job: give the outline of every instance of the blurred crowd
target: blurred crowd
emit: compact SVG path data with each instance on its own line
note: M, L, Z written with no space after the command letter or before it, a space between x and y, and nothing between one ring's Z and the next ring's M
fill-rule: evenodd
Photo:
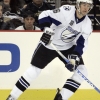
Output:
M0 30L35 30L39 29L38 17L41 12L45 10L51 10L56 8L56 6L49 3L47 2L50 1L49 2L53 1L53 2L56 0L4 0L0 0ZM97 11L96 4L99 4L100 5L100 1L98 0L93 0L94 2L94 8L95 9L91 10L90 15L91 13L95 14L93 16L95 17L92 17L94 25L94 30L95 28L96 30L97 26L96 24L98 24L98 27L99 29L100 27L99 23L97 23L98 22L94 19L97 18L98 20L99 16L100 15L96 16L96 12L97 14L99 11L100 13L100 10ZM68 4L73 4L71 3L76 1L74 0L60 0L62 1L61 5ZM100 8L100 7L99 5L98 8L99 10Z
M37 30L39 29L38 18L39 14L43 11L46 10L50 10L55 8L55 7L47 3L43 0L0 0L0 30Z

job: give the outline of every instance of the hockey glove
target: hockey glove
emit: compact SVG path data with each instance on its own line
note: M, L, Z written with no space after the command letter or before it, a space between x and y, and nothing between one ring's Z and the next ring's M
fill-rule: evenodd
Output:
M68 54L68 59L70 62L70 64L67 64L65 65L66 67L69 71L73 71L76 70L77 67L79 63L79 59L80 60L78 56L74 54L70 54L69 56Z
M54 31L51 29L46 27L44 30L44 32L40 40L46 45L49 44L50 40L52 40L52 36L54 35Z

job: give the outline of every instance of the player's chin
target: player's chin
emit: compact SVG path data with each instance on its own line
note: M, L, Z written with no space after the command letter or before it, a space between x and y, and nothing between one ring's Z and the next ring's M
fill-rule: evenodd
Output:
M84 16L88 14L88 12L83 12L82 15Z

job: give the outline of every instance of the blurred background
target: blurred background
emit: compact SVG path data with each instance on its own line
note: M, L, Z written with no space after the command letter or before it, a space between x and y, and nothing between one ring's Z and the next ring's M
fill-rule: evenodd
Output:
M36 17L35 19L36 19L35 23L33 23L34 25L38 27L39 26L38 23L38 17L41 12L45 10L54 9L60 7L62 5L68 4L70 5L74 5L76 4L76 0L40 0L40 4L39 2L36 2L36 0L0 0L0 7L2 4L2 13L0 13L0 30L15 30L17 27L22 25L25 24L23 20L23 16L25 12L25 11L30 10L34 13ZM93 30L100 30L100 0L93 0L94 7L93 8L89 13L88 15L92 21L93 23Z

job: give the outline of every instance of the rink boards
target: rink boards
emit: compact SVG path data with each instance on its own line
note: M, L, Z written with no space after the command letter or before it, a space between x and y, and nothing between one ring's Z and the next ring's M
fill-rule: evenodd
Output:
M5 100L5 99L10 92L16 82L23 73L30 65L30 63L33 53L42 34L42 32L17 32L11 31L13 32L0 32L0 46L4 48L0 48L0 100ZM61 88L65 82L67 78L72 77L70 76L74 73L71 73L65 68L63 63L57 58L52 62L43 70L38 78L33 82L29 88L18 100L53 100L53 98L56 92L56 88ZM88 79L92 81L99 89L100 87L100 78L99 80L100 72L100 52L100 36L99 32L93 32L90 37L89 40L89 45L86 51L83 56L86 67L88 71ZM76 93L76 94L71 97L70 100L99 100L100 98L100 94L95 91L88 83L84 81L80 88Z

